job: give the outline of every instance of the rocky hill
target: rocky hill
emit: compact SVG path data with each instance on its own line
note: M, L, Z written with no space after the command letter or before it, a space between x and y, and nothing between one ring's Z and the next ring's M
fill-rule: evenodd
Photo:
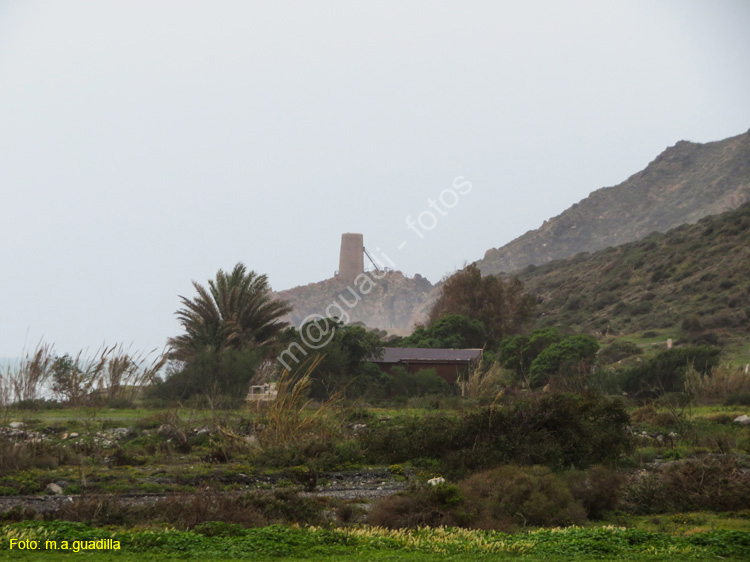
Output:
M540 266L529 266L518 274L528 290L538 297L539 326L555 326L576 331L616 334L633 333L640 330L675 328L688 335L711 333L712 337L730 335L741 337L746 342L750 327L750 203L721 215L702 218L697 224L680 226L665 233L655 233L641 240L588 254L584 253Z
M375 273L370 272L371 285L361 282L349 282L337 277L275 293L277 297L289 301L293 307L293 312L285 319L296 327L311 314L343 317L349 323L363 323L369 328L377 328L395 335L405 335L411 333L415 325L424 321L430 308L437 297L437 289L428 280L418 274L411 278L404 275L399 271Z
M476 262L484 275L518 270L530 264L538 265L584 252L590 252L640 239L655 231L664 232L681 224L697 222L700 218L733 209L750 200L750 131L741 135L720 141L703 144L682 141L668 148L644 169L617 186L599 189L558 216L546 221L540 228L528 232L501 248L488 250L483 259Z

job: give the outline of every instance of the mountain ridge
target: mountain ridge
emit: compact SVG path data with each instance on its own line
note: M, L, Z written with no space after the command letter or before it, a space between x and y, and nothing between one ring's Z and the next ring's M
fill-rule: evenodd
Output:
M484 275L519 270L529 265L539 265L583 252L590 252L640 239L654 232L664 232L685 223L693 224L705 216L718 214L736 208L750 200L750 130L742 134L722 140L702 144L683 140L667 148L644 168L616 186L600 188L558 215L544 222L539 228L528 231L504 246L487 250L484 257L476 262Z

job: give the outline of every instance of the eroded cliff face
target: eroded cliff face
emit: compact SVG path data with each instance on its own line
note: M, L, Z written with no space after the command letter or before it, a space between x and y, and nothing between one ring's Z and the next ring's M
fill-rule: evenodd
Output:
M412 278L405 276L400 271L376 272L366 273L351 282L336 277L275 293L277 297L290 302L294 309L286 319L297 328L310 315L334 316L342 318L348 323L363 322L367 327L385 330L390 334L403 335L410 334L415 325L422 323L425 319L430 308L437 298L439 289L423 277L417 274Z
M538 265L584 252L590 252L640 239L655 231L663 232L685 223L694 223L705 216L717 214L736 208L750 200L750 131L744 134L720 141L703 144L681 141L663 152L643 170L617 186L599 189L558 216L546 221L540 228L528 232L503 247L488 250L483 259L476 262L483 274L517 271L531 264Z

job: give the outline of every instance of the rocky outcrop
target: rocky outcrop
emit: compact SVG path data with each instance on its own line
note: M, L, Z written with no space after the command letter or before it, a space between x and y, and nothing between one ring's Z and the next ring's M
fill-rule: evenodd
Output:
M431 306L437 298L437 291L430 281L418 274L409 278L399 271L364 273L369 281L360 277L351 282L337 277L275 293L278 298L289 301L293 309L286 319L297 328L309 315L335 316L344 319L347 324L362 323L368 327L387 331L389 334L404 335L411 333L415 325L424 321Z

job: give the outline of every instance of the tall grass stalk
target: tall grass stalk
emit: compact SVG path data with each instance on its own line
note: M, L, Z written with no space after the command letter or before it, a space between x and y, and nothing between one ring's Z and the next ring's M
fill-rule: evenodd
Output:
M710 373L702 374L691 367L685 374L685 391L692 395L695 401L700 404L711 404L720 403L732 396L745 395L750 395L750 375L746 374L743 369L726 364L722 364L713 368Z
M19 364L15 366L7 366L4 372L0 371L0 404L7 406L14 402L38 400L42 395L46 384L51 377L54 358L53 346L40 342L33 352L26 352Z
M163 367L167 359L164 352L157 355L156 349L144 354L140 352L132 353L121 345L110 349L105 366L97 383L102 389L103 398L109 401L116 399L133 399L141 388L152 383L158 373Z
M483 356L478 365L471 371L466 379L461 384L461 392L463 396L489 398L495 398L502 394L504 390L509 384L508 375L510 374L502 368L498 362L494 362L487 368L484 364L485 360Z
M322 357L316 356L301 376L295 377L287 370L282 371L277 386L277 398L268 404L265 414L265 428L259 435L259 442L262 447L268 447L298 443L313 435L327 439L331 438L340 432L341 422L336 419L335 412L336 406L342 401L342 395L338 393L325 402L313 407L313 402L308 397L314 371L321 362Z

